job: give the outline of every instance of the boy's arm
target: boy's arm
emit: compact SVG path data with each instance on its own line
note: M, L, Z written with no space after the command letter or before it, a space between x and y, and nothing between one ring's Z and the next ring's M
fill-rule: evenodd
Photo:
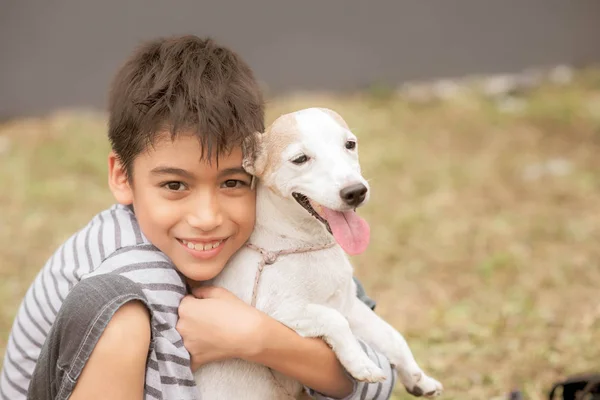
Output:
M326 343L319 339L311 338L304 338L275 320L267 317L265 324L270 327L265 332L265 345L257 353L245 358L250 361L265 365L301 382L315 399L322 400L328 399L363 400L382 400L390 398L396 379L396 375L389 362L384 356L374 351L365 343L360 342L367 355L382 368L386 376L386 381L379 383L373 383L359 382L349 377L337 359L335 354Z
M359 340L363 348L370 358L382 368L386 377L385 381L378 383L373 383L353 381L353 390L351 394L343 400L390 400L396 381L396 372L392 367L388 359L383 355L374 351L370 346ZM307 388L310 394L317 400L331 400L332 398L317 392L311 388Z
M74 390L69 399L76 400L103 399L142 399L144 395L144 385L146 373L146 362L151 339L150 315L145 305L135 300L124 305L114 314L92 352L77 380Z
M346 400L362 399L360 400L379 400L390 399L396 380L396 372L392 367L388 359L383 355L375 351L368 345L364 342L359 340L361 346L368 356L372 360L382 368L387 379L380 383L375 383L359 382L351 378L344 372L348 379L352 380L352 390L350 394L342 398ZM332 382L341 381L332 377L344 368L339 363L332 350L321 339L306 339L302 338L301 340L310 340L315 341L319 345L314 347L312 352L307 349L306 356L312 357L316 357L317 352L325 351L325 357L335 357L332 365L319 364L317 359L313 359L318 368L317 371ZM357 288L357 297L373 310L377 304L366 293L361 283L354 277ZM300 381L304 383L308 392L317 400L322 400L338 398L341 397L327 397L324 393L332 393L330 392L319 392L315 390L316 386L308 384L302 380L297 378ZM296 368L300 365L295 361L293 356L283 357L280 353L278 356L276 351L272 351L276 363L282 361ZM283 348L291 347L293 343L289 342L284 342ZM271 360L253 360L264 365ZM284 366L276 365L270 367L283 373L278 367L286 367ZM331 371L330 375L326 371Z
M197 298L187 297L181 303L179 313L180 317L177 328L182 336L185 346L191 354L193 371L204 364L214 360L230 358L242 358L265 365L297 380L306 386L323 395L317 398L325 399L325 395L335 398L358 399L364 394L364 399L388 399L395 380L395 374L388 361L365 346L368 355L386 371L387 379L381 384L362 384L350 379L332 351L321 339L302 338L294 331L243 302L225 289L203 287L193 290Z
M349 377L333 352L325 342L316 338L304 338L289 328L275 320L265 315L262 332L262 343L255 352L244 356L246 360L264 365L285 375L294 378L307 387L315 389L336 399L347 398L354 390L355 384Z
M190 354L192 371L203 365L215 360L239 358L262 364L293 378L305 385L335 398L343 398L352 392L354 384L348 377L333 352L326 343L319 339L302 337L289 328L244 302L225 289L214 287L201 287L193 290L195 297L186 295L179 305L179 319L176 327L183 340L183 344Z

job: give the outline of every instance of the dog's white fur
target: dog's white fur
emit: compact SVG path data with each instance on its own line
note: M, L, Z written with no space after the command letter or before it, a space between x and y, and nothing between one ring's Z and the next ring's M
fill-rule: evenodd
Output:
M359 182L368 187L368 183L361 174L357 150L348 150L345 146L346 141L356 139L339 115L330 110L313 108L281 116L262 134L258 134L258 146L255 158L243 160L248 172L260 178L257 188L257 221L249 242L268 251L295 249L328 243L334 239L322 223L312 216L292 198L292 192L298 192L326 207L340 211L351 209L340 198L340 189ZM258 290L256 307L306 337L322 337L332 348L348 372L358 380L377 381L384 379L381 369L368 358L354 337L360 338L387 357L397 370L401 381L411 393L433 395L441 394L442 384L424 374L417 364L404 338L357 298L352 266L343 250L337 245L326 250L281 256L274 264L265 267ZM239 360L227 360L204 365L195 375L202 399L277 399L298 397L303 389L299 383L262 366ZM250 304L257 267L262 258L257 251L244 247L230 261L220 275L208 284L224 287ZM306 164L299 166L289 161L304 153L311 158Z

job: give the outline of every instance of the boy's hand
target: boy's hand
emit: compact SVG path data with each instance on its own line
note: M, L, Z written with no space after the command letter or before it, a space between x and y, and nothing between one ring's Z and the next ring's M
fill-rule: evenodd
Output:
M225 289L216 287L200 287L193 290L194 296L188 295L181 302L179 308L179 319L176 328L183 338L184 345L191 355L192 371L196 371L201 365L218 360L232 358L247 358L259 352L263 343L261 335L261 326L266 315L247 304Z
M318 338L303 338L294 331L244 302L225 289L213 287L202 287L192 290L195 296L186 296L180 304L179 311L180 318L176 327L183 339L184 345L191 355L192 371L196 371L201 365L218 360L232 358L239 358L266 366L292 378L321 393L327 394L335 398L344 398L352 392L353 382L347 375L336 356L327 344Z

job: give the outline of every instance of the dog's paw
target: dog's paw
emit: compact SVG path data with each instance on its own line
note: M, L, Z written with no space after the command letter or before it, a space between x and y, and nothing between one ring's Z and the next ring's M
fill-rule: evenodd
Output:
M360 357L350 362L342 362L347 371L352 377L358 381L363 382L367 382L371 383L384 381L386 379L386 375L384 374L383 370L367 357Z
M433 378L430 377L420 371L411 375L413 382L408 384L404 383L407 391L414 396L419 397L423 396L429 398L436 397L442 394L443 390L442 384Z

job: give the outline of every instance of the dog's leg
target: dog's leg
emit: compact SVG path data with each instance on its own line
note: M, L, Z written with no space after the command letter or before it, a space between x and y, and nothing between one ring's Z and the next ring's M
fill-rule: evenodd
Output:
M351 328L355 335L366 342L376 350L387 357L398 372L400 380L406 388L408 392L416 396L436 397L442 393L443 387L438 381L426 375L418 365L404 337L396 330L376 314L365 304L357 298L353 296L351 309L347 316Z
M286 309L282 308L278 309L275 318L304 337L320 337L330 346L337 356L340 362L351 376L360 381L377 382L384 380L385 376L383 372L368 356L362 349L356 338L350 329L349 323L341 313L331 308L316 304L309 304L304 308Z

